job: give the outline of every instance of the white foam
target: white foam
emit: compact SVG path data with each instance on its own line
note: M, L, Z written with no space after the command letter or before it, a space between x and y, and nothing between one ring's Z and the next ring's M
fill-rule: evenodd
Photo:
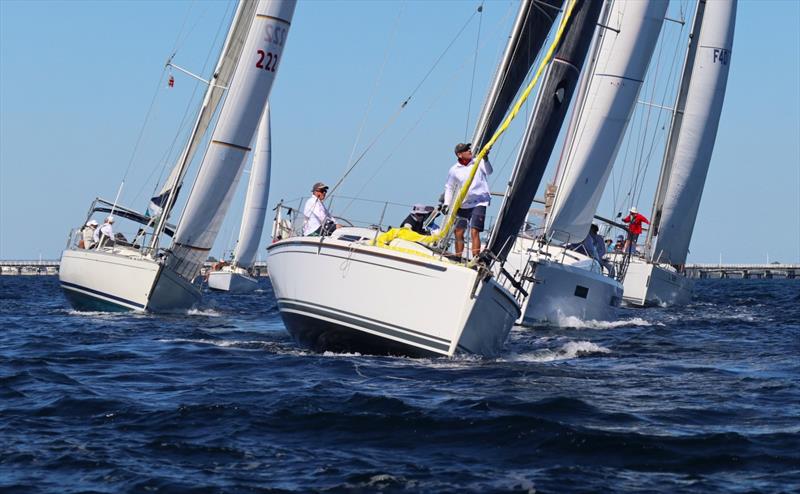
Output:
M510 356L506 360L510 361L533 362L549 362L554 361L567 360L595 353L606 354L611 353L610 349L604 347L588 341L569 341L556 350L544 349L532 352Z
M210 345L224 348L235 347L242 347L252 345L265 345L264 341L255 340L251 341L231 340L193 339L174 338L176 339L160 339L155 341L166 343L193 343Z
M612 321L586 320L586 321L574 316L566 316L559 319L557 325L564 328L585 329L610 329L622 327L637 326L664 326L664 324L659 322L653 323L644 319L637 317Z
M187 315L194 316L218 317L222 314L212 309L204 309L202 310L194 308L187 311Z
M355 352L351 353L345 352L341 353L330 351L326 351L321 354L324 357L361 357L362 355L361 353Z

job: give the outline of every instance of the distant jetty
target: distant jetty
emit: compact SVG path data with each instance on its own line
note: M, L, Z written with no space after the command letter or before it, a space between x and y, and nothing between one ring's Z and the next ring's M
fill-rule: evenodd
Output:
M686 264L687 277L699 279L728 278L753 279L763 278L770 279L777 278L796 279L800 278L800 264L770 263L772 264ZM59 260L0 260L0 275L58 275ZM254 264L254 271L256 276L268 276L266 262L260 261ZM203 275L211 267L212 263L207 261L203 269Z

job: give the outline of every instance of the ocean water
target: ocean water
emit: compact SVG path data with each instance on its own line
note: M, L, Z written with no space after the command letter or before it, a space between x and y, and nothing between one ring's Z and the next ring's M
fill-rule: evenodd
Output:
M697 282L695 301L689 307L622 311L620 322L572 321L572 328L514 329L501 358L468 357L425 359L311 353L297 346L285 332L267 279L256 294L242 296L208 293L202 308L174 316L74 312L67 304L54 277L0 277L0 492L193 492L688 492L800 492L800 280L711 280Z

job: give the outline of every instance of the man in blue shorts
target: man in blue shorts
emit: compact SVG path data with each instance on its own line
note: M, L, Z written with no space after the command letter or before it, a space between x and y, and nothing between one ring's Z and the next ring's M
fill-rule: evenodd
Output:
M476 256L481 252L480 234L484 229L486 210L490 203L490 191L487 178L493 171L492 167L487 157L482 160L465 198L456 214L455 231L455 257L462 257L465 244L464 234L467 227L470 227L472 256ZM444 192L444 212L446 213L455 199L463 184L468 178L475 165L470 143L458 143L455 148L457 162L450 168Z

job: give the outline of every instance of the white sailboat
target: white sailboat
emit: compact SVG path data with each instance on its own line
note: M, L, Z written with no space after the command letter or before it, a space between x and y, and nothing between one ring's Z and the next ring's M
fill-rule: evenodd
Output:
M520 315L519 304L520 293L504 287L494 277L491 269L480 263L469 265L448 260L441 250L430 245L442 237L418 235L402 228L380 235L378 230L345 228L330 237L296 237L279 240L268 247L268 266L279 309L288 331L300 342L317 350L332 350L429 356L452 355L457 351L489 356L499 353L511 328ZM524 0L478 126L494 132L522 83L557 14L560 1L538 2ZM568 45L574 32L583 33L582 25L589 23L593 27L598 18L591 1L571 0L560 29L548 55L552 52L564 31L563 45ZM453 207L455 212L469 186L467 182ZM520 101L504 122L505 127L519 109ZM441 232L446 232L452 226L453 212ZM403 239L403 233L417 237L413 240ZM561 126L557 116L550 125ZM479 162L485 153L484 149L475 159ZM489 147L499 136L499 132L489 142ZM531 83L524 94L530 93Z
M622 300L623 286L612 276L604 275L602 267L591 252L571 250L566 245L580 243L589 233L592 221L634 107L660 32L668 4L667 0L625 1L615 0L604 14L606 26L598 27L591 69L584 78L558 168L556 192L543 234L537 239L524 233L518 237L507 256L512 269L527 273L529 295L523 307L522 325L550 324L563 325L572 323L572 318L583 320L609 320L616 317L616 309Z
M660 305L681 305L691 301L693 283L683 272L718 129L730 65L734 32L737 0L699 0L696 11L680 86L654 202L651 228L648 234L644 258L632 257L626 272L624 282L624 300L637 306Z
M255 138L256 142L238 241L230 264L226 264L219 269L210 271L208 275L208 287L213 290L240 293L253 291L258 287L258 282L251 272L255 260L263 229L268 202L268 198L271 162L271 145L269 104L267 105Z
M71 303L78 309L171 311L189 308L200 301L200 288L195 281L215 239L237 183L255 130L266 105L284 47L295 5L295 0L243 0L238 6L189 140L161 193L154 198L151 210L158 213L156 222L142 215L122 215L152 229L148 243L145 229L130 245L112 240L84 250L71 241L62 255L59 276L61 286ZM167 224L188 167L225 92L227 94L186 206L175 231ZM131 211L114 203L96 201L89 213ZM162 233L169 235L174 231L173 242L167 250L159 247Z

